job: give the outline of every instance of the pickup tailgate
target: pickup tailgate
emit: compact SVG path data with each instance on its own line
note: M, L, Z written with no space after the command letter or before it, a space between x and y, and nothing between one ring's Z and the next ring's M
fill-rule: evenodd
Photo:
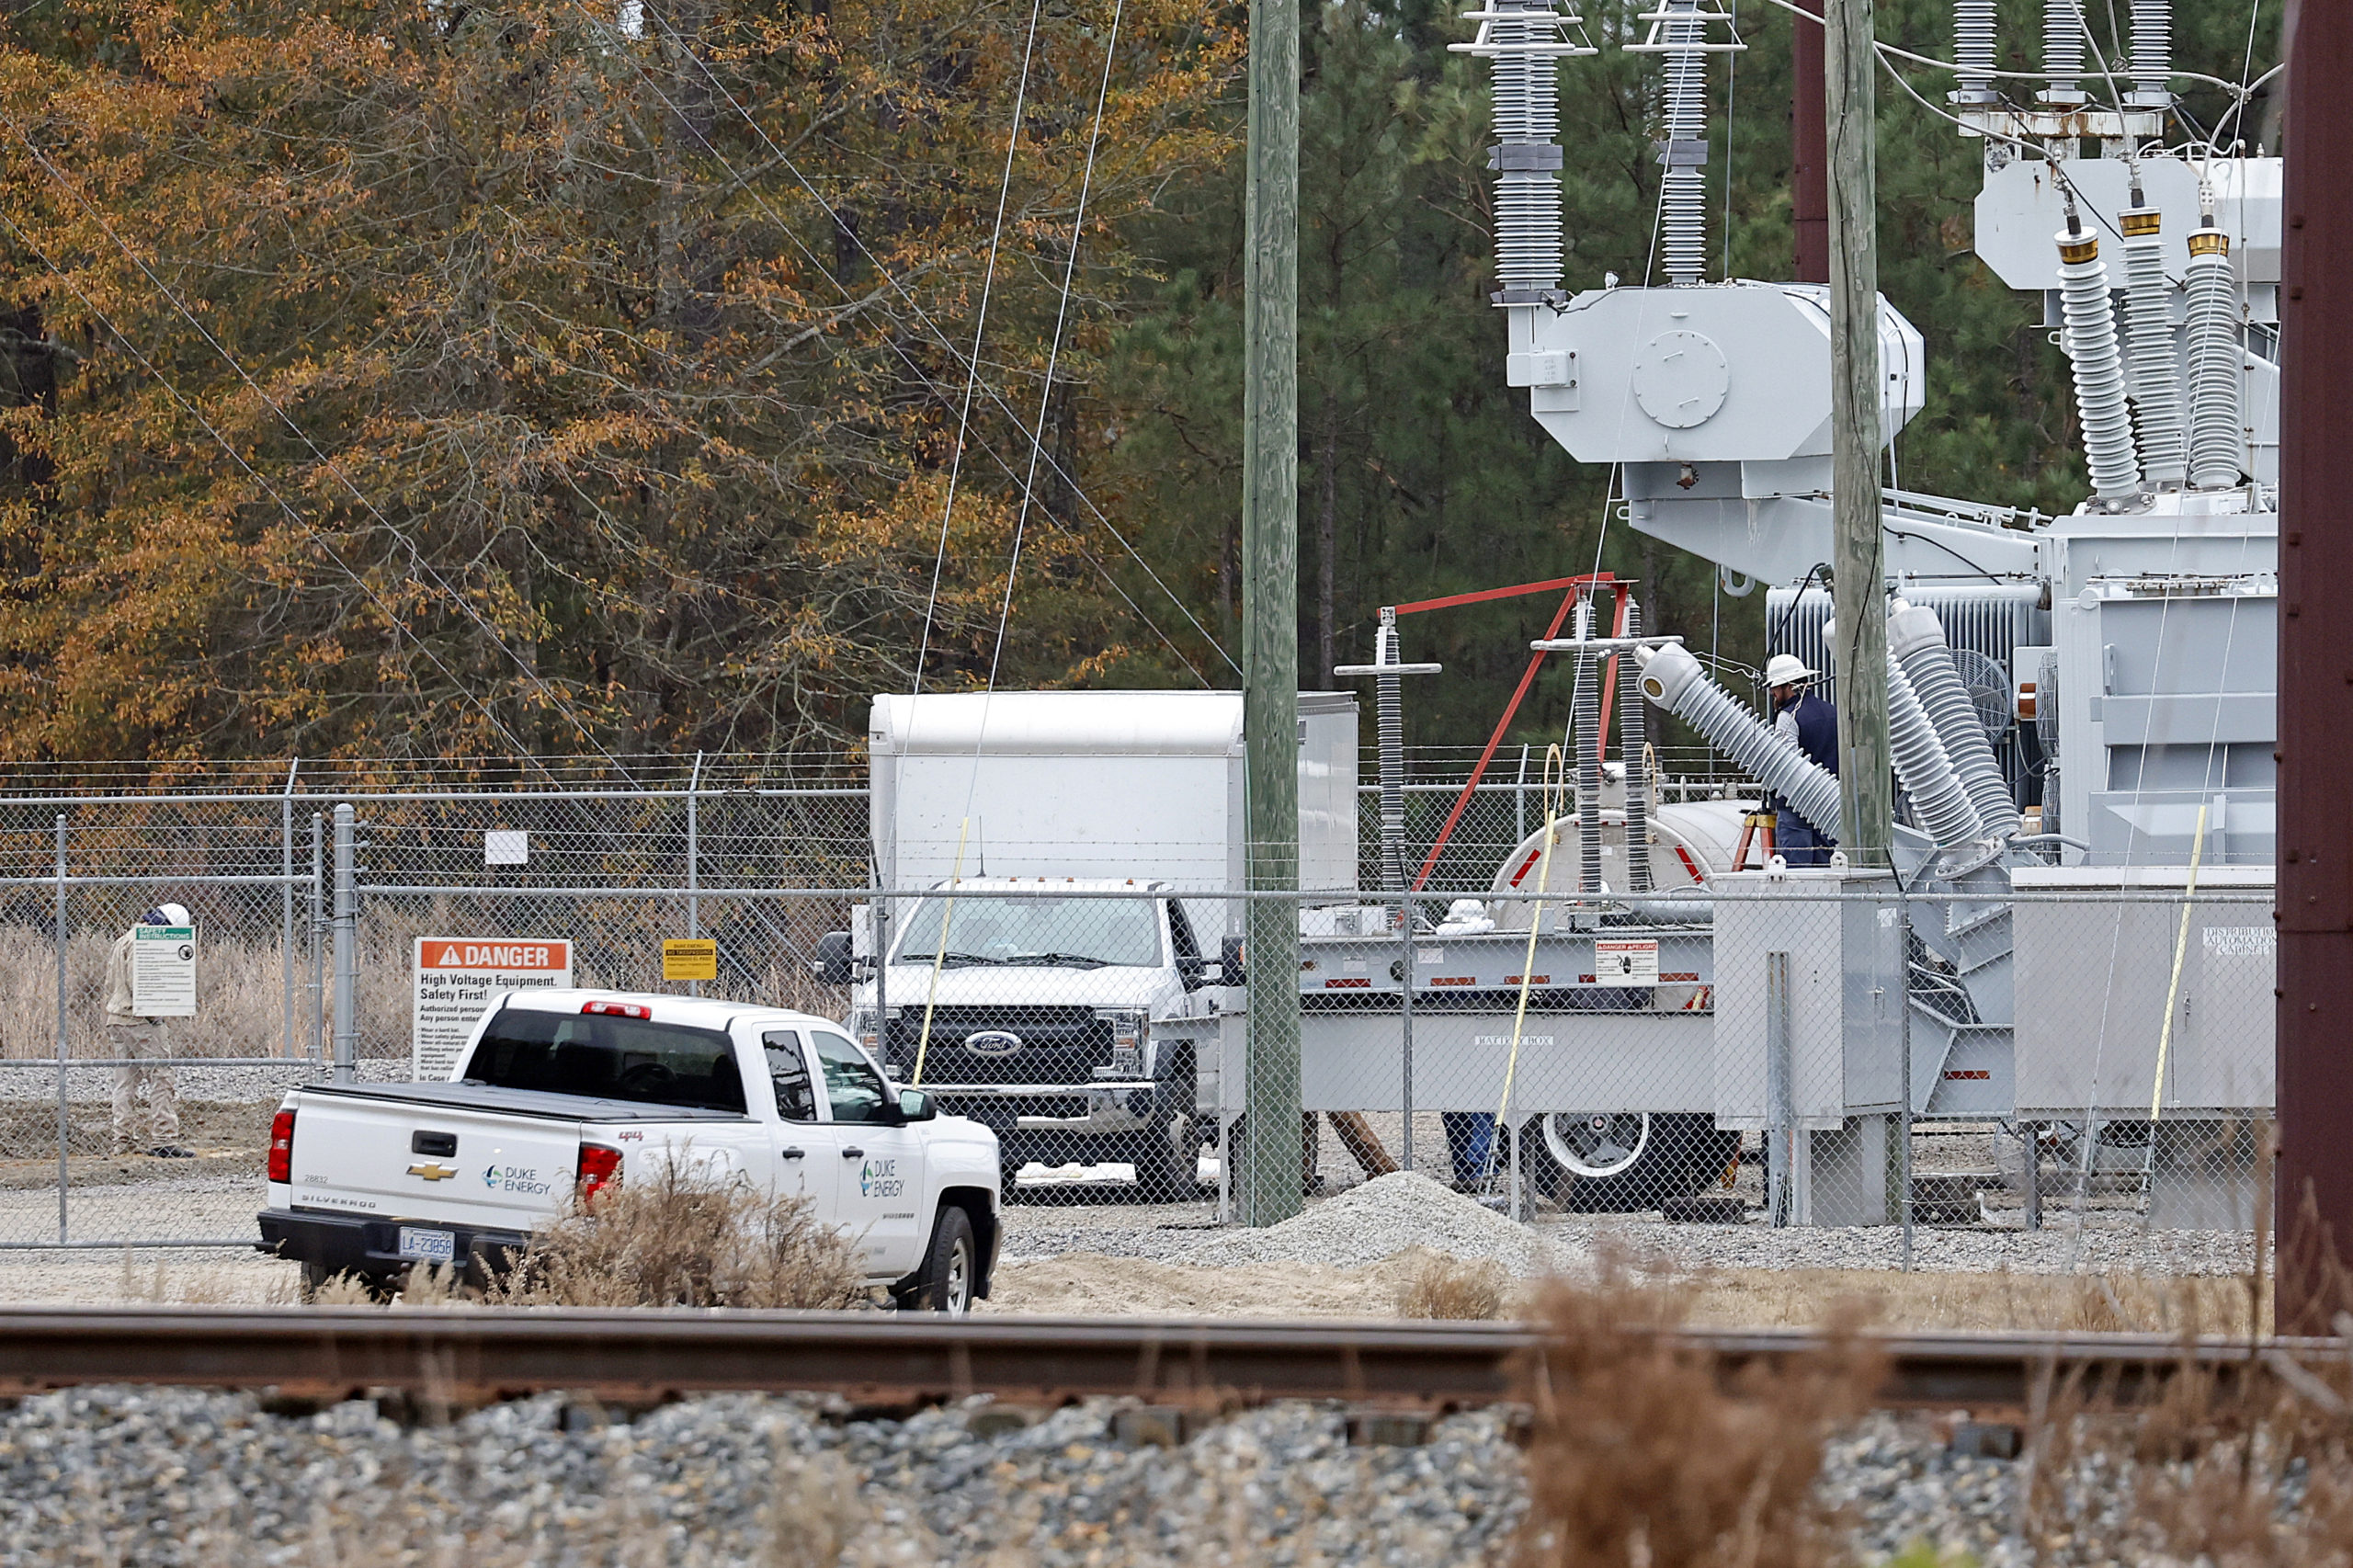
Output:
M327 1210L388 1219L436 1220L483 1228L526 1231L558 1209L571 1192L585 1121L613 1119L608 1103L551 1095L505 1096L475 1090L462 1107L441 1094L454 1085L306 1087L297 1096L290 1197L293 1208Z

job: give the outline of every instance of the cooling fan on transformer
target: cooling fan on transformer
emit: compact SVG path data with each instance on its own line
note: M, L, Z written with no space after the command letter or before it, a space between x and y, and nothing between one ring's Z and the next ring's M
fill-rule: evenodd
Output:
M2008 674L1998 661L1984 653L1963 647L1950 650L1957 672L1972 700L1990 744L1999 745L2014 722Z

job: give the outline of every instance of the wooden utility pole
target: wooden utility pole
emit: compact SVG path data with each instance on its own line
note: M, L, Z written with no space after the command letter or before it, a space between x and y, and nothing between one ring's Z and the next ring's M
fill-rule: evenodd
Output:
M1244 509L1245 736L1247 752L1247 888L1255 894L1298 891L1298 753L1297 311L1299 63L1298 0L1251 0L1247 163ZM1243 1222L1262 1227L1296 1214L1301 1207L1303 1164L1300 1076L1298 914L1290 900L1259 897L1246 910L1247 1134L1239 1170Z
M1829 170L1828 243L1833 413L1834 600L1843 844L1850 865L1879 867L1889 864L1893 810L1887 710L1884 570L1880 476L1881 380L1878 336L1875 184L1875 37L1872 0L1825 0L1825 113Z
M2277 950L2278 1259L2276 1329L2282 1334L2327 1334L2346 1302L2335 1267L2353 1255L2353 1165L2345 1157L2353 1131L2353 1003L2345 982L2353 970L2353 821L2346 811L2353 744L2353 620L2341 608L2353 595L2353 496L2342 467L2353 433L2353 195L2343 172L2353 165L2353 115L2342 85L2353 76L2353 9L2337 4L2302 6L2290 55L2280 292L2281 349Z

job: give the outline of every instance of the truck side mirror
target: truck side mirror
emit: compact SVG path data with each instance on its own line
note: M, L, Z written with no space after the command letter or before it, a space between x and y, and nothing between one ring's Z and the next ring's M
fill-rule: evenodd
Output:
M1197 954L1178 956L1176 962L1177 972L1184 989L1188 992L1198 991L1207 984L1208 960Z
M1222 937L1220 952L1220 983L1226 986L1241 986L1245 983L1245 938L1237 935L1230 935Z
M938 1112L929 1094L915 1088L901 1088L898 1093L898 1109L903 1122L911 1123L927 1121L937 1119Z
M824 984L835 986L847 986L853 981L852 934L847 931L826 933L817 941L814 969Z

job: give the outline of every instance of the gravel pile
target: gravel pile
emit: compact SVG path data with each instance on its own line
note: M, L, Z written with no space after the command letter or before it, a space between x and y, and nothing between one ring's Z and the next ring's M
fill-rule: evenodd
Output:
M1181 1261L1218 1267L1274 1261L1314 1263L1351 1268L1379 1262L1408 1247L1420 1246L1467 1259L1493 1257L1519 1277L1543 1273L1551 1267L1548 1248L1529 1229L1416 1172L1397 1172L1365 1183L1264 1230L1228 1232L1181 1253Z
M977 1436L966 1410L934 1410L904 1422L831 1424L805 1400L722 1395L664 1406L630 1424L604 1424L552 1397L492 1407L443 1428L397 1426L363 1403L298 1419L264 1415L247 1396L189 1391L87 1390L29 1399L0 1422L0 1564L51 1564L67 1556L137 1565L444 1562L490 1568L528 1562L814 1564L1179 1564L1202 1561L1476 1564L1500 1562L1523 1505L1519 1461L1498 1415L1480 1413L1442 1421L1424 1447L1350 1447L1339 1411L1295 1403L1221 1422L1178 1450L1117 1444L1105 1403L1069 1407L1031 1426Z

